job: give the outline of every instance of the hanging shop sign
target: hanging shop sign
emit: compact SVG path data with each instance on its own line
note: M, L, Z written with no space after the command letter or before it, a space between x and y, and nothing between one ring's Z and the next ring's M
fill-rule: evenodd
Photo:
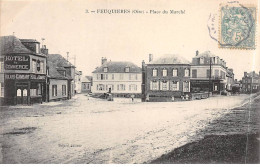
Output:
M30 56L28 55L6 55L4 59L4 64L5 70L29 70L30 68Z

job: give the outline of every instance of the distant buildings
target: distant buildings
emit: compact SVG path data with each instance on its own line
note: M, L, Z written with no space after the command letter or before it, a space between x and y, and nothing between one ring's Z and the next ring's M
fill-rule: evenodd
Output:
M244 71L244 75L242 79L242 92L245 93L255 93L260 91L260 72L259 70L259 74L255 73L255 71L249 73L245 72Z
M82 84L82 80L81 82L82 76L82 71L79 71L75 70L75 93L81 93L82 87L81 89Z
M233 69L230 69L226 67L226 63L224 60L208 51L200 54L197 50L196 55L192 60L191 67L191 92L193 93L200 92L204 92L221 93L221 91L226 91L224 90L231 91L232 89L232 84L234 84L234 76Z
M181 96L190 95L190 62L183 58L179 56L175 55L167 55L158 59L153 62L153 55L149 54L149 61L146 65L143 61L143 63L144 77L143 83L145 87L144 90L144 95L147 101L172 101L173 98L181 98Z
M92 93L99 94L101 94L109 92L113 93L114 96L120 96L124 97L132 95L140 96L141 95L141 91L142 73L141 68L130 62L119 62L107 61L107 59L106 58L102 58L102 62L100 67L99 67L93 71L93 80Z
M81 85L82 83L81 88L81 92L84 93L90 93L91 92L92 80L92 76L83 76L82 78Z

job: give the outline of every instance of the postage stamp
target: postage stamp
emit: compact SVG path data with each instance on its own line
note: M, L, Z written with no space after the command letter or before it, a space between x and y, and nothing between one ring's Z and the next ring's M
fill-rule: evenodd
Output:
M221 4L220 7L220 16L219 39L218 43L220 48L242 49L255 49L256 47L256 10L257 10L255 6L250 5L232 4L224 4L226 5Z

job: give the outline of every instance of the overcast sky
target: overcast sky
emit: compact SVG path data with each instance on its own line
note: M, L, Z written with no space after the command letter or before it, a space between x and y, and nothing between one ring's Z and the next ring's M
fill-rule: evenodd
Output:
M184 0L180 1L174 0L149 0L145 1L135 0L128 1L124 0L72 1L59 0L45 1L9 1L3 0L1 6L1 35L12 35L14 31L17 38L29 38L36 39L41 43L41 38L45 38L44 43L52 54L56 53L61 54L66 58L66 52L70 52L71 63L74 63L73 58L76 54L76 62L77 70L82 70L85 75L90 75L95 68L101 64L101 57L106 57L110 60L115 61L130 61L135 63L140 66L142 60L148 61L148 53L153 54L155 59L164 54L177 54L184 57L190 61L195 55L195 51L203 52L208 50L222 58L227 62L227 66L234 69L235 78L241 79L244 71L249 71L254 70L258 72L260 69L260 48L259 46L254 50L219 49L216 41L210 38L207 26L210 13L219 15L219 3L225 1L211 0L198 0L194 1L190 0ZM90 10L105 9L117 9L144 10L150 12L149 10L185 10L185 14L109 14L85 13L86 9ZM241 4L254 4L259 6L259 1L255 0L240 1ZM260 36L258 36L258 44L260 41Z

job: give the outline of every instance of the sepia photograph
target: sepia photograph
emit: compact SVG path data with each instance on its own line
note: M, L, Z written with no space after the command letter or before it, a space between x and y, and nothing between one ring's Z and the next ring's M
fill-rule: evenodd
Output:
M0 0L0 164L154 164L260 164L260 39L259 16L260 0L181 0L47 0Z

